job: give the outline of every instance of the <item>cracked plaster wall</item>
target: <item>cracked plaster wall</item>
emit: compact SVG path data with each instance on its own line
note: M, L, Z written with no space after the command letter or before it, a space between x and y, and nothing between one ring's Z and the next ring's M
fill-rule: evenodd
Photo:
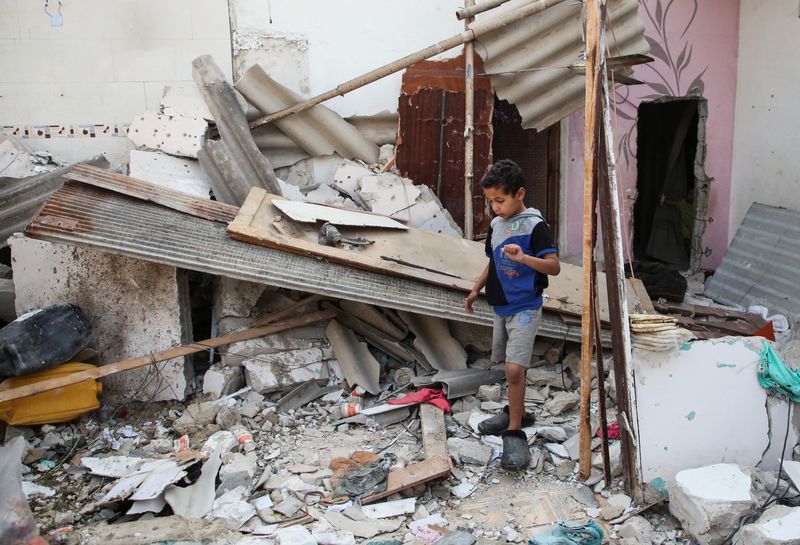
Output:
M673 352L661 353L635 349L633 355L642 475L645 482L661 479L671 484L677 471L718 463L735 463L767 470L777 470L786 426L787 402L767 397L766 392L758 383L756 373L763 340L757 337L728 337L721 339L692 342ZM796 429L791 426L786 453L789 460L797 439Z

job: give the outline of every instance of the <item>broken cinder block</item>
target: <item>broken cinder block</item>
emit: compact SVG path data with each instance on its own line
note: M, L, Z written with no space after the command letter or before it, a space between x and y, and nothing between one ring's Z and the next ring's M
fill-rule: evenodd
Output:
M740 466L733 464L717 464L713 465L681 471L675 475L675 484L670 490L669 511L682 523L684 528L703 545L721 545L727 536L737 529L741 518L754 507L756 501L751 489L752 484L751 477Z

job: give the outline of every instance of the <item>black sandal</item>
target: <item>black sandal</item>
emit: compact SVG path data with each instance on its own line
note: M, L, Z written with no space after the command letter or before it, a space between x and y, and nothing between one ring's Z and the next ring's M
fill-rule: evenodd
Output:
M524 469L530 464L531 456L527 436L523 430L507 430L502 434L503 444L503 451L501 461L501 467L506 470L515 471Z

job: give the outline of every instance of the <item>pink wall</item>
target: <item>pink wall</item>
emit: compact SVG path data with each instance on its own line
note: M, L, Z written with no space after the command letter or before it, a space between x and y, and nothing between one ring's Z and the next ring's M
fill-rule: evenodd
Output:
M619 88L617 95L617 115L613 116L623 217L623 226L626 230L626 241L631 241L627 229L633 210L633 197L636 185L636 108L641 101L651 101L663 96L701 96L708 100L706 175L712 179L709 199L708 222L703 241L704 246L712 252L701 261L704 268L716 268L727 249L738 49L739 0L641 0L639 14L646 27L646 34L655 62L637 67L635 77L647 84ZM562 256L581 255L582 236L583 136L584 116L582 111L570 116L569 127L566 217L567 232Z

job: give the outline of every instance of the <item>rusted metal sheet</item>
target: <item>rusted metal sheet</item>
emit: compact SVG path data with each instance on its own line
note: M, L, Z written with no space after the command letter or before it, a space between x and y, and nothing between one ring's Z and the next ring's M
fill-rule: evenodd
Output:
M460 226L464 228L464 130L465 102L464 56L442 61L424 61L409 68L404 74L399 106L400 119L396 162L401 173L415 182L430 186ZM474 191L473 195L474 233L487 231L489 221L482 193L477 184L491 163L492 117L494 99L489 79L481 74L480 61L476 59L474 137Z
M64 174L64 178L107 189L142 200L152 202L175 210L206 219L227 224L235 218L239 208L221 202L198 198L192 195L88 165L80 164Z
M489 326L492 322L493 313L483 298L476 302L474 315L463 310L463 292L408 279L394 277L229 239L225 225L185 214L107 190L68 181L63 187L49 198L40 212L24 233L33 238L86 247L166 265L253 282L438 317ZM539 333L548 338L574 341L580 338L580 329L565 323L557 313L545 311ZM62 218L62 222L39 221L46 216ZM65 220L72 220L68 229Z

